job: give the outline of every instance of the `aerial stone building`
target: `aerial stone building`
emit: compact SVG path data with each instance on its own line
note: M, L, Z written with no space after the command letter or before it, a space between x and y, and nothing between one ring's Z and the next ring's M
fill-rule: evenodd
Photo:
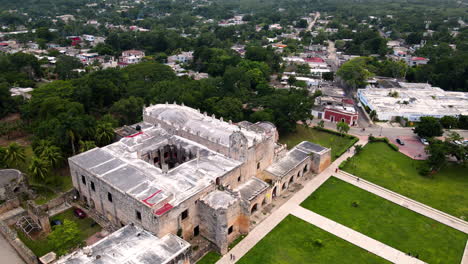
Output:
M310 171L318 173L331 163L330 150L308 142L303 142L291 150L283 158L284 146L277 143L278 135L275 125L267 122L252 123L245 121L235 124L218 119L186 106L166 103L143 108L143 122L124 128L119 141L102 148L96 148L70 158L69 162L73 183L80 198L91 208L106 218L115 226L137 225L159 237L174 233L187 240L200 235L211 241L222 254L227 252L229 244L240 234L245 234L249 232L250 215L259 210L287 188L292 178L289 174L293 173L299 177ZM287 180L287 185L283 188L283 182Z

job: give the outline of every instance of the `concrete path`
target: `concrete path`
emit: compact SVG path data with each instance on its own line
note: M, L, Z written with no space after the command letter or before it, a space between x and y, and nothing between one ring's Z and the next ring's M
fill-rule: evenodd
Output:
M462 258L461 264L468 264L468 242L467 240L466 246L464 252L464 254Z
M11 264L24 264L26 263L22 260L14 249L2 235L0 235L0 263Z
M311 211L297 205L291 210L291 214L320 228L345 240L370 252L385 259L394 263L405 264L413 264L426 263L418 259L412 257L400 251L351 229Z
M341 157L334 161L329 167L305 184L304 188L299 191L284 204L276 210L252 230L250 232L245 238L219 260L217 263L220 264L234 263L230 259L231 254L235 256L235 261L239 260L244 255L264 237L280 222L288 215L290 214L291 210L301 203L313 192L330 177L335 173L339 164L347 158L353 155L353 148L348 152L344 153ZM365 138L362 138L357 144L365 145L367 142Z
M468 234L468 222L467 222L438 210L394 192L360 178L358 182L358 177L343 171L339 170L339 172L334 174L334 176L340 179L383 198L420 214L435 220L446 225L463 232Z

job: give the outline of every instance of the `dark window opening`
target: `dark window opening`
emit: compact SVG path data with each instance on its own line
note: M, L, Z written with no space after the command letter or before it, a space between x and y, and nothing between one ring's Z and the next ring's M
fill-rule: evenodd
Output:
M258 162L257 165L257 169L260 169L260 162Z
M255 213L257 211L258 207L257 203L256 205L255 203L254 205L251 209L251 214Z
M169 152L165 152L164 154L164 158L170 157L169 156Z
M153 159L155 164L158 163L159 163L159 157L156 157Z
M142 217L141 216L141 212L137 211L136 212L136 218L141 221Z
M199 226L196 226L194 229L194 236L198 236L199 234Z
M94 182L91 182L91 188L94 192L95 191L95 187Z
M80 176L82 177L81 180L82 178L82 182L85 186L86 184L86 179L84 175Z
M112 194L108 192L108 193L107 197L109 202L112 202Z
M292 176L289 181L289 183L293 183L294 181L294 180L293 176Z
M282 188L284 191L287 187L285 182L282 187Z
M230 226L228 229L228 234L231 234L233 231L233 226Z
M188 208L187 210L183 211L181 215L181 219L183 220L187 218L188 216Z
M306 173L308 171L308 167L307 164L304 168L303 172Z
M237 180L238 180L239 183L241 180L241 176L239 176Z

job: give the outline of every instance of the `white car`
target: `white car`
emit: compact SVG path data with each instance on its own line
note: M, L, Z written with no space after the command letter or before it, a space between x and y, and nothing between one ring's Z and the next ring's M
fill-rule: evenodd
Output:
M429 142L424 138L420 138L421 143L425 145L429 145Z

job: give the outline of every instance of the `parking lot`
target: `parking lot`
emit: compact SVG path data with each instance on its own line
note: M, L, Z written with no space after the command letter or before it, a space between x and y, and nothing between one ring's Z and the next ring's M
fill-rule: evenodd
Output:
M388 137L391 142L399 147L400 152L412 158L413 159L419 160L423 160L427 159L428 155L425 151L425 145L421 143L421 142L417 136L400 136L396 137ZM396 142L397 137L405 143L405 145L401 145Z

